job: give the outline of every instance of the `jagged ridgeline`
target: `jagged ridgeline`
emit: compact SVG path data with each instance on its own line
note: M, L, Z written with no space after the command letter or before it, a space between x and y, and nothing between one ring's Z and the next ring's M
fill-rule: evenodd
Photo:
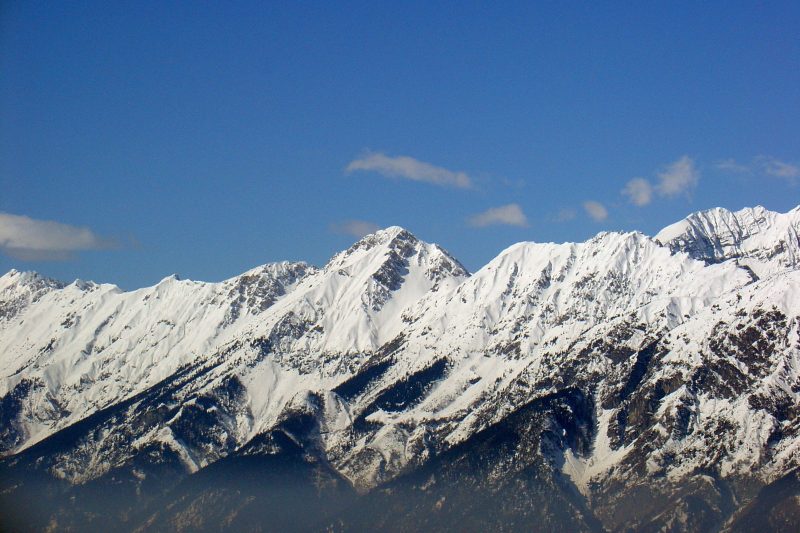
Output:
M445 250L395 226L369 235L319 268L302 263L270 263L218 284L168 278L152 287L126 292L111 285L77 281L67 285L32 273L8 272L0 281L0 529L100 531L428 531L798 531L800 515L800 207L782 215L759 207L735 212L717 209L696 213L650 237L637 233L602 233L584 243L513 245L473 275Z

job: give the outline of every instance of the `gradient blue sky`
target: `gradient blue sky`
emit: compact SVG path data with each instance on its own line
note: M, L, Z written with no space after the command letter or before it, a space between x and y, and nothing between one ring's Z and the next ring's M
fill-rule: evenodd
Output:
M0 270L35 270L62 279L94 279L131 288L151 284L174 272L191 279L220 280L266 262L287 259L321 264L373 226L403 225L425 240L440 243L474 271L513 242L583 240L599 231L638 229L650 234L693 211L716 206L735 208L758 204L784 212L800 202L800 2L575 3L567 8L562 3L300 2L9 2L0 6ZM637 177L636 196L621 193Z

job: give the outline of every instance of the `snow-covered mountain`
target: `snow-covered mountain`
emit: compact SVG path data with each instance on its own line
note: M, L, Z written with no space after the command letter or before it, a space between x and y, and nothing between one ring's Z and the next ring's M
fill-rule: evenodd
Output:
M735 212L717 209L696 213L650 237L637 233L602 233L583 243L513 245L472 276L446 251L395 226L367 236L319 269L299 262L265 265L218 284L166 278L155 286L126 293L113 286L77 281L69 285L15 270L0 278L0 479L0 493L21 521L72 528L186 529L253 529L268 515L291 529L465 529L493 529L662 530L735 531L766 520L777 530L800 519L800 207L781 215L759 207ZM97 496L115 512L102 519L97 511Z
M655 236L656 240L675 250L687 252L691 257L711 263L737 258L742 265L750 266L761 277L787 269L800 267L800 206L787 213L776 213L759 206L734 212L719 208L694 213L683 220L665 228Z

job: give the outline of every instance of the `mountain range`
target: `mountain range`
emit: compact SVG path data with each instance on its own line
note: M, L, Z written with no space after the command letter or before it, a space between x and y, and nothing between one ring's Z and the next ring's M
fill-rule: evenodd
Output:
M650 237L638 232L603 232L583 243L519 243L508 248L472 275L442 247L421 241L402 227L391 227L366 236L319 268L303 263L269 263L217 284L168 277L151 287L126 292L113 285L79 281L67 284L29 272L10 271L0 278L0 517L19 530L240 531L456 530L461 531L790 531L800 529L800 207L783 214L756 207L734 212L719 208L698 212Z

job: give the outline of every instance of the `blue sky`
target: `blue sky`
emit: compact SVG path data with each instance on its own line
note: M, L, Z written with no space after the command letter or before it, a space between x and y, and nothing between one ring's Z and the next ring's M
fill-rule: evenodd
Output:
M650 234L696 210L719 206L736 209L757 204L783 212L800 203L800 9L798 2L612 3L602 6L541 2L501 3L270 2L9 2L0 8L0 270L35 270L62 279L93 279L132 288L153 283L174 272L191 279L220 280L265 262L289 259L321 264L370 228L401 224L429 242L439 242L474 271L513 242L583 240L602 230L640 230Z

